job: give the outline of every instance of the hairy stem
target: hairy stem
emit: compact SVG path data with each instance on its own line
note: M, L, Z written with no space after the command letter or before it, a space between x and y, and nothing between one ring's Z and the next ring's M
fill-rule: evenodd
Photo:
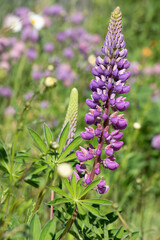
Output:
M59 240L64 240L64 238L65 234L69 232L70 229L78 214L78 210L77 207L76 207L71 217L68 221L64 231L63 232L60 237Z
M125 227L129 234L130 239L133 240L132 235L129 229L128 225L122 216L119 211L116 211L118 216L122 223L124 227Z
M53 219L53 205L51 205L50 212L50 220ZM51 201L55 200L54 199L54 191L52 189L51 194Z

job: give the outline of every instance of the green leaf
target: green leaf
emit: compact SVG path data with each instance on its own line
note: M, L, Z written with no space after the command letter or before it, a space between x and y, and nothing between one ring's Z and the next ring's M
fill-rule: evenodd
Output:
M77 202L78 213L82 215L85 215L86 213L86 212L82 206L78 203Z
M64 229L61 230L57 233L56 234L54 238L52 239L57 240L58 240L62 233L63 233Z
M41 226L39 218L37 214L35 214L32 219L30 225L30 233L32 237L29 238L29 240L39 240L40 235L41 231Z
M82 185L81 184L83 180L84 179L79 179L77 183L77 191L76 198L79 199L79 194L80 196Z
M124 231L123 227L120 227L117 232L116 235L115 235L113 240L118 240L122 239L124 232Z
M131 235L133 240L136 240L139 235L139 233L137 232L133 232ZM123 239L126 240L130 240L130 236L128 235Z
M70 184L68 179L66 178L63 179L63 180L65 184L68 191L69 191L73 198L73 190Z
M49 127L45 124L44 125L44 133L46 141L47 141L48 147L50 147L50 142L54 141L53 140L53 136L51 131Z
M61 189L57 187L53 186L49 188L55 191L55 192L67 198L72 199L70 196Z
M29 132L33 140L36 144L39 149L40 150L45 153L47 152L47 148L45 144L37 133L31 129L28 129Z
M85 200L80 200L81 202L93 204L107 205L111 205L113 203L111 201L103 199L83 199Z
M78 145L79 147L79 145L82 141L82 138L79 136L75 138L67 147L64 152L63 152L58 160L59 161L65 158L70 152L74 150L74 147L75 149Z
M71 184L73 191L73 196L75 199L76 195L76 190L77 182L75 174L73 172L71 179Z
M97 209L87 204L81 202L81 205L84 207L90 212L94 215L98 217L103 218Z
M65 142L66 143L69 132L69 123L67 123L63 130L59 140L59 150L58 148L59 155L61 153L65 146Z
M107 227L105 223L104 225L104 240L109 240L109 237Z
M71 154L64 158L59 161L58 159L58 163L60 163L70 161L77 158L76 154L75 153L71 153Z
M80 194L79 198L81 198L85 195L97 185L101 180L102 179L98 179L96 180L95 180L86 187L84 191Z
M64 203L71 202L71 199L61 198L57 198L59 199L56 199L52 201L49 202L48 205L55 205L53 206Z
M25 179L25 182L34 187L37 188L39 187L38 183L40 183L36 180L32 179Z
M37 169L30 174L31 175L37 174L37 173L41 172L47 168L49 167L45 166L40 166L42 167L38 166L37 165Z
M38 240L52 240L53 238L54 233L55 235L56 226L56 222L55 218L54 218L50 220L45 226L42 231L40 235L40 239Z

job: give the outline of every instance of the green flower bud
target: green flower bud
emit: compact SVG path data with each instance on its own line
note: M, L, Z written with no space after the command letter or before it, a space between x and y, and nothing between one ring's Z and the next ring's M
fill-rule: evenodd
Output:
M57 150L59 148L59 144L56 142L50 142L50 148L54 149L52 150Z
M50 76L46 77L44 81L44 85L47 87L55 87L57 83L57 79L54 78Z

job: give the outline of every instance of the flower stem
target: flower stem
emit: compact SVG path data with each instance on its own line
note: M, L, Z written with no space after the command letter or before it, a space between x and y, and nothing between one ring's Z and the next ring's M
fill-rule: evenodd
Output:
M69 232L70 229L78 214L78 211L77 206L73 212L72 216L71 217L68 221L66 225L65 229L61 235L59 239L60 240L64 240L64 238L65 234Z
M128 231L130 239L133 240L132 235L126 222L122 216L119 211L116 211L119 218L126 229Z
M100 143L100 150L104 149L103 148L104 143L105 139L105 137L103 135L104 131L106 127L107 125L108 127L109 122L109 118L103 121L103 123L102 134L101 132L100 140L99 145ZM96 155L95 160L93 164L92 170L91 173L91 181L95 180L94 179L95 173L95 169L96 165L99 161L100 160L100 156L98 155ZM108 92L108 98L106 102L105 111L104 111L108 116L109 112L109 103L110 97L112 93L112 89L111 88Z

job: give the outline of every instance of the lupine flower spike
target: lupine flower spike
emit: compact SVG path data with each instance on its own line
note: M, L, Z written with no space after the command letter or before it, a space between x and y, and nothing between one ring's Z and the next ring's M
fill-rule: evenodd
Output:
M99 55L96 60L96 66L91 70L95 78L91 80L90 87L92 91L91 99L87 99L86 103L90 108L85 117L85 122L89 125L93 125L93 127L89 126L81 133L81 137L85 140L90 140L97 137L97 148L93 147L90 143L87 149L80 147L82 151L76 151L76 155L80 162L76 167L78 172L84 175L84 181L87 185L92 182L95 175L100 175L100 165L110 170L116 170L119 165L116 161L115 154L123 145L123 141L121 141L123 134L120 130L125 129L127 125L127 122L123 114L119 114L119 112L123 112L129 107L129 103L123 95L119 97L119 94L124 94L130 91L130 86L125 83L130 76L130 72L125 71L129 68L130 64L126 57L128 54L125 44L124 37L122 33L122 23L121 25L122 18L120 9L118 6L112 13L104 45L101 50L104 56L102 59ZM98 192L102 194L107 192L109 187L105 185L105 181L101 180L97 187ZM91 172L87 171L84 162L93 159L94 159L93 167Z
M67 112L64 123L58 138L57 141L58 141L63 130L68 122L69 122L70 130L69 129L69 133L66 144L65 148L66 147L73 141L76 129L77 120L78 116L78 92L76 88L73 88L70 95L70 98L68 107Z

